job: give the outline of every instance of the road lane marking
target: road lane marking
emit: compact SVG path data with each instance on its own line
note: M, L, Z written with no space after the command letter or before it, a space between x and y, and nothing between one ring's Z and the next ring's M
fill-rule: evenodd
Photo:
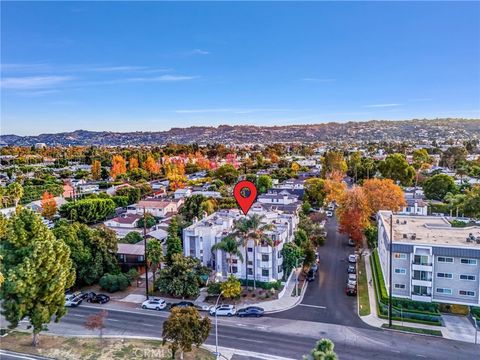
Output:
M313 305L305 304L299 304L299 306L311 307L313 308L326 309L326 307L324 306Z
M426 356L418 354L416 356L424 358L426 358Z
M69 314L69 315L77 317L84 317L84 315L74 314Z
M109 321L114 321L118 322L122 320L114 319L106 319Z

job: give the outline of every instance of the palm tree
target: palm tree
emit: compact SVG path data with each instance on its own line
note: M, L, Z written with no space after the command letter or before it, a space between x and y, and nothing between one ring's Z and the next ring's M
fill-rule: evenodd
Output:
M273 225L269 224L262 224L262 220L264 216L255 214L249 218L245 218L241 220L239 226L236 226L238 231L237 235L242 239L242 243L246 250L247 258L246 266L247 288L248 286L248 248L247 250L248 243L251 239L253 242L253 248L254 258L253 262L254 290L256 289L256 266L255 262L256 258L256 247L261 244L267 244L273 247L273 243L269 236L265 232L273 229Z
M227 262L228 262L229 273L232 274L232 256L237 256L243 263L243 257L239 249L239 243L237 240L235 235L231 234L225 237L219 242L212 247L212 251L220 250L228 254Z

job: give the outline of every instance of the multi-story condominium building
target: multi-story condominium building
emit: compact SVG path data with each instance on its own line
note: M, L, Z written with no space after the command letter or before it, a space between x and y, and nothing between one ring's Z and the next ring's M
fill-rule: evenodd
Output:
M242 254L243 262L235 255L228 261L229 255L220 250L212 252L212 247L234 230L234 222L244 217L239 210L221 210L199 221L184 229L183 234L184 255L198 258L204 265L209 266L224 277L230 273L229 264L231 262L231 271L234 276L245 280L247 272L249 279L253 279L254 273L257 280L267 282L283 279L283 258L281 252L284 244L293 240L295 230L298 223L298 215L294 213L288 213L266 210L261 204L255 203L249 211L248 216L255 214L262 216L262 223L274 225L272 229L266 232L274 245L262 244L256 247L251 240L244 246L238 247Z
M378 224L378 248L380 261L386 286L389 288L389 257L390 243L392 243L392 280L393 296L407 298L418 301L471 305L480 305L480 226L473 226L461 228L452 227L445 217L429 216L393 215L393 239L390 238L390 218L393 214L388 211L381 211L377 214Z

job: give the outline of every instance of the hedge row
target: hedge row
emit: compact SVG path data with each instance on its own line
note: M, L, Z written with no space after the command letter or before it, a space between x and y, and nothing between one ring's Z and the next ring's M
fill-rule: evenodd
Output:
M412 322L431 325L441 325L440 317L438 313L415 310L405 310L397 308L397 302L400 301L404 304L409 303L413 306L417 307L426 305L429 306L430 304L421 302L417 302L405 299L393 298L392 307L392 319L402 321ZM371 264L372 272L374 275L375 291L377 299L377 306L378 316L381 318L388 318L388 294L384 283L377 251L376 249L372 254L371 259L372 259ZM383 292L385 296L379 297L379 293L381 293ZM432 308L439 305L433 304Z
M277 290L281 289L282 285L280 281L267 282L257 281L256 281L256 287L267 290L273 289ZM254 282L254 281L250 279L248 281L248 285L247 284L245 279L240 279L241 284L244 286L252 286L253 288Z

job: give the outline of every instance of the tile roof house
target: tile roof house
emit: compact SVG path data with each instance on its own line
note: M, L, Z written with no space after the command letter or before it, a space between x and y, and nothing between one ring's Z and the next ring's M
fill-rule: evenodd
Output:
M153 199L149 198L141 201L131 206L127 207L127 213L132 213L136 214L141 215L143 214L143 210L145 207L145 211L156 217L164 217L172 213L177 213L179 208L183 204L183 200L176 201L172 200L167 200Z

